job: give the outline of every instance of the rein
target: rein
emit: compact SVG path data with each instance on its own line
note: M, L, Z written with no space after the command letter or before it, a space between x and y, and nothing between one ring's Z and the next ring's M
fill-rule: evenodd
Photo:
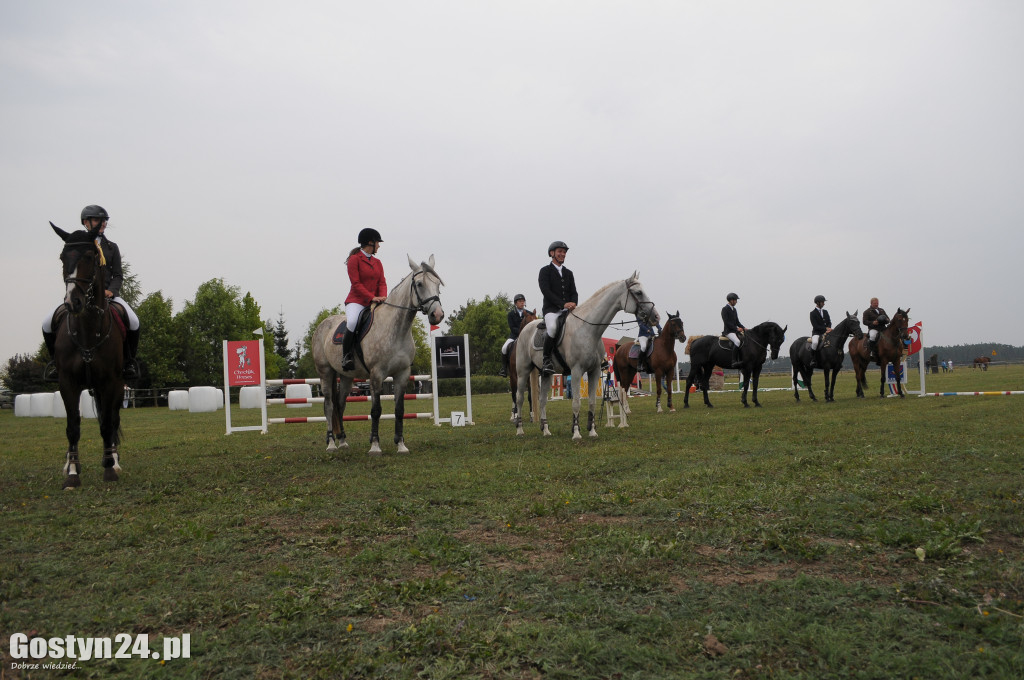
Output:
M643 311L643 306L648 305L653 308L655 306L653 301L642 301L632 290L633 286L640 286L639 281L632 284L627 284L627 293L633 298L636 303L638 308L637 315L641 317L645 322L650 319L649 313ZM595 326L609 326L613 325L622 327L634 325L639 325L639 321L635 320L631 321L615 322L610 322L606 324L591 322L575 313L575 309L569 312L569 316L573 317L588 325Z
M429 304L436 301L440 304L439 294L423 299L420 295L415 285L417 275L424 275L426 272L420 271L411 274L411 280L410 285L417 302L417 306L407 306L388 302L386 299L378 304L408 311L419 311L425 315L429 315Z

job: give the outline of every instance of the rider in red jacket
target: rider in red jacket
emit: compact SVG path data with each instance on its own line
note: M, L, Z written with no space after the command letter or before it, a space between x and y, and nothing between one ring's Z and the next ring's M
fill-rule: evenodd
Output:
M373 303L383 302L387 295L387 287L382 263L375 256L383 239L378 231L371 228L363 228L358 235L359 246L351 251L346 261L347 269L351 285L350 291L345 300L345 307L347 331L343 340L343 370L348 371L355 370L355 361L353 351L354 332L359 318L364 308Z

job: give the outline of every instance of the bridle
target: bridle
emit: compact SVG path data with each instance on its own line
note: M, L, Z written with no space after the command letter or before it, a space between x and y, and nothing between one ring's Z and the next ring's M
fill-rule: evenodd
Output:
M649 324L650 320L650 313L644 310L644 305L648 305L653 309L655 305L652 300L644 301L632 290L634 286L642 286L638 280L631 282L626 282L627 289L626 290L627 295L633 299L637 306L636 316L643 322ZM636 321L617 322L606 324L601 324L592 322L579 316L574 309L568 313L575 318L588 325L597 326L608 326L612 325L621 326L631 325L637 323ZM625 302L622 310L629 312L625 308Z
M424 271L418 271L411 274L411 279L410 283L416 302L415 306L409 306L392 303L386 300L380 304L409 311L418 311L429 317L429 312L430 308L434 302L440 303L439 295L434 295L426 298L422 298L419 293L416 283L416 276L423 276L428 273Z
M98 339L95 343L87 347L79 338L79 329L73 328L73 321L80 318L81 312L76 314L68 310L67 331L73 343L80 353L84 362L88 364L93 360L95 350L103 344L111 334L113 322L107 313L109 309L109 304L106 297L102 296L102 303L97 305L95 290L97 286L96 277L102 276L102 265L97 262L94 270L94 274L92 278L73 276L64 277L65 284L73 284L75 288L85 299L85 305L82 312L88 312L100 317L107 316L107 321L105 329L101 328L95 334ZM90 245L86 243L69 244L66 248L77 248ZM79 271L76 265L75 272ZM95 246L99 250L99 245Z

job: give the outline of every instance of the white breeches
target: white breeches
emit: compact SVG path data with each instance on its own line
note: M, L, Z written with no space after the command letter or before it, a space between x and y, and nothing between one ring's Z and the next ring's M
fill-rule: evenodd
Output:
M346 304L345 308L346 320L346 326L348 331L355 331L355 329L362 311L365 309L365 306L354 302Z
M733 343L738 348L741 344L740 340L736 333L730 333L726 335Z
M879 331L876 329L870 329L869 332L869 340L874 342L877 338L878 334Z
M514 338L508 338L503 345L500 352L504 355L507 355L510 348L514 341Z
M554 338L560 314L558 311L553 313L548 313L544 314L544 318L546 326L546 332L549 337Z
M638 347L640 352L645 353L649 344L650 338L645 336L640 336L637 340Z
M128 317L130 330L139 330L140 326L140 322L138 317L132 308L119 296L114 296L111 300L121 305L125 310ZM51 311L44 319L42 323L42 328L43 332L49 333L53 332L52 323L53 312Z
M817 350L821 335L811 335L811 347L812 351Z

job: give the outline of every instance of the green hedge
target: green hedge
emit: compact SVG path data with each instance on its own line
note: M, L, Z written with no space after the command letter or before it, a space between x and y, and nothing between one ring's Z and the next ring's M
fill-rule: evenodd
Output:
M475 394L509 393L509 379L496 376L485 376L471 376L471 391ZM438 393L439 397L460 396L465 395L465 380L461 378L438 379Z

